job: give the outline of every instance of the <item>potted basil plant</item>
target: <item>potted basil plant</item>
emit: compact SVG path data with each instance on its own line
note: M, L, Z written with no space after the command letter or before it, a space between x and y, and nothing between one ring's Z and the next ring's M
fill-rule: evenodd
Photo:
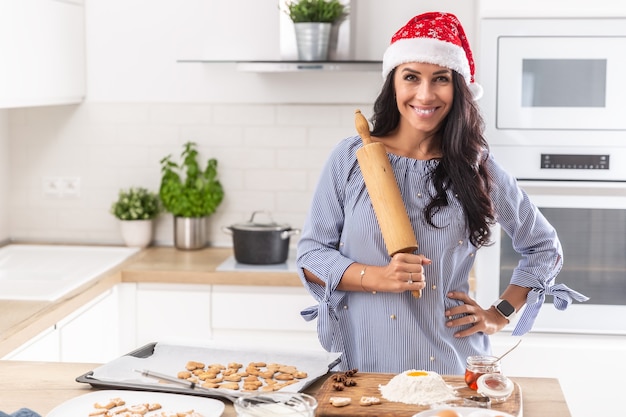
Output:
M224 194L223 188L218 178L217 167L219 162L214 158L209 158L203 168L200 164L195 142L186 142L179 163L173 161L170 154L160 161L162 174L159 195L164 209L174 215L174 244L177 249L199 249L205 247L207 243L207 218L214 213L223 200Z
M117 200L112 203L110 211L116 218L120 220L120 228L123 240L127 246L144 248L150 245L152 241L154 228L153 220L157 217L161 210L160 202L157 194L143 187L132 187L128 189L123 189L119 191Z
M330 42L332 25L338 22L348 14L347 7L338 0L296 0L292 1L286 1L284 10L294 24L298 54L298 58L303 61L324 61L328 59L329 44Z

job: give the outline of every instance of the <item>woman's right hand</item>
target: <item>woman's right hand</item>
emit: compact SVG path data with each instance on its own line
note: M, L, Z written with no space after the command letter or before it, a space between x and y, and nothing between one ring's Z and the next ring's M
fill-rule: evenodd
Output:
M425 270L424 266L432 263L431 260L422 255L407 253L397 253L392 258L389 264L383 267L369 267L376 268L376 272L378 276L376 282L372 279L367 287L377 291L400 293L406 291L422 290L426 287L425 278Z
M389 264L384 266L367 265L355 262L351 264L345 272L337 288L344 291L387 292L400 293L406 291L413 291L425 289L425 277L424 266L431 264L431 260L422 255L399 253L393 256ZM306 281L323 286L327 284L308 270L303 269Z

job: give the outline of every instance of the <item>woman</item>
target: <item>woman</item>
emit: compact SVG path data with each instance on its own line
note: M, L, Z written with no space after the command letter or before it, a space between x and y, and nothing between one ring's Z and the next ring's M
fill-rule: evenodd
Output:
M481 87L474 82L474 64L470 48L460 23L453 14L427 13L415 17L395 34L383 58L384 86L374 105L372 140L384 143L419 245L419 253L388 255L356 157L362 142L359 136L347 138L336 146L324 168L298 246L297 260L302 281L319 304L302 312L306 320L317 318L320 343L326 350L343 352L341 369L357 368L364 372L398 373L408 369L425 369L444 374L463 374L467 356L490 353L489 335L502 329L522 306L527 305L513 334L522 334L529 331L546 294L553 294L563 310L574 298L582 300L586 298L562 285L552 286L563 262L561 246L555 231L515 182L491 156L483 132L482 120L474 101L481 95ZM490 228L496 221L512 237L514 246L523 258L508 286L494 306L482 308L469 295L468 277L478 249L490 243ZM413 290L422 290L422 298L412 297Z

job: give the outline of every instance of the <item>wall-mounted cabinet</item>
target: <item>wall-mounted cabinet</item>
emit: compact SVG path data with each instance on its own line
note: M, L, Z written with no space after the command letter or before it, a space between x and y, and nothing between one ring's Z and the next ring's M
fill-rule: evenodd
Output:
M85 95L85 61L84 6L81 1L39 0L3 0L0 4L0 79L0 108L5 108L75 103L81 102Z

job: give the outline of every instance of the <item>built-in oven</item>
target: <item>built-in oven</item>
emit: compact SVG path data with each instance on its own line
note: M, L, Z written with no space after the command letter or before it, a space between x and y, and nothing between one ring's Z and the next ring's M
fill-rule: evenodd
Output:
M562 244L564 255L564 266L556 280L589 297L588 301L581 303L575 302L565 311L557 310L552 304L552 297L548 295L533 328L535 332L617 334L626 335L626 248L626 186L618 183L520 182L522 187L556 229ZM512 249L511 240L498 226L493 231L494 245L479 249L475 266L475 288L477 301L484 307L496 301L510 281L513 269L521 257ZM514 322L506 328L513 330Z
M569 19L485 19L480 22L481 40L478 75L485 92L480 104L485 117L487 138L496 157L518 178L528 180L626 181L626 43L626 19L609 18Z

